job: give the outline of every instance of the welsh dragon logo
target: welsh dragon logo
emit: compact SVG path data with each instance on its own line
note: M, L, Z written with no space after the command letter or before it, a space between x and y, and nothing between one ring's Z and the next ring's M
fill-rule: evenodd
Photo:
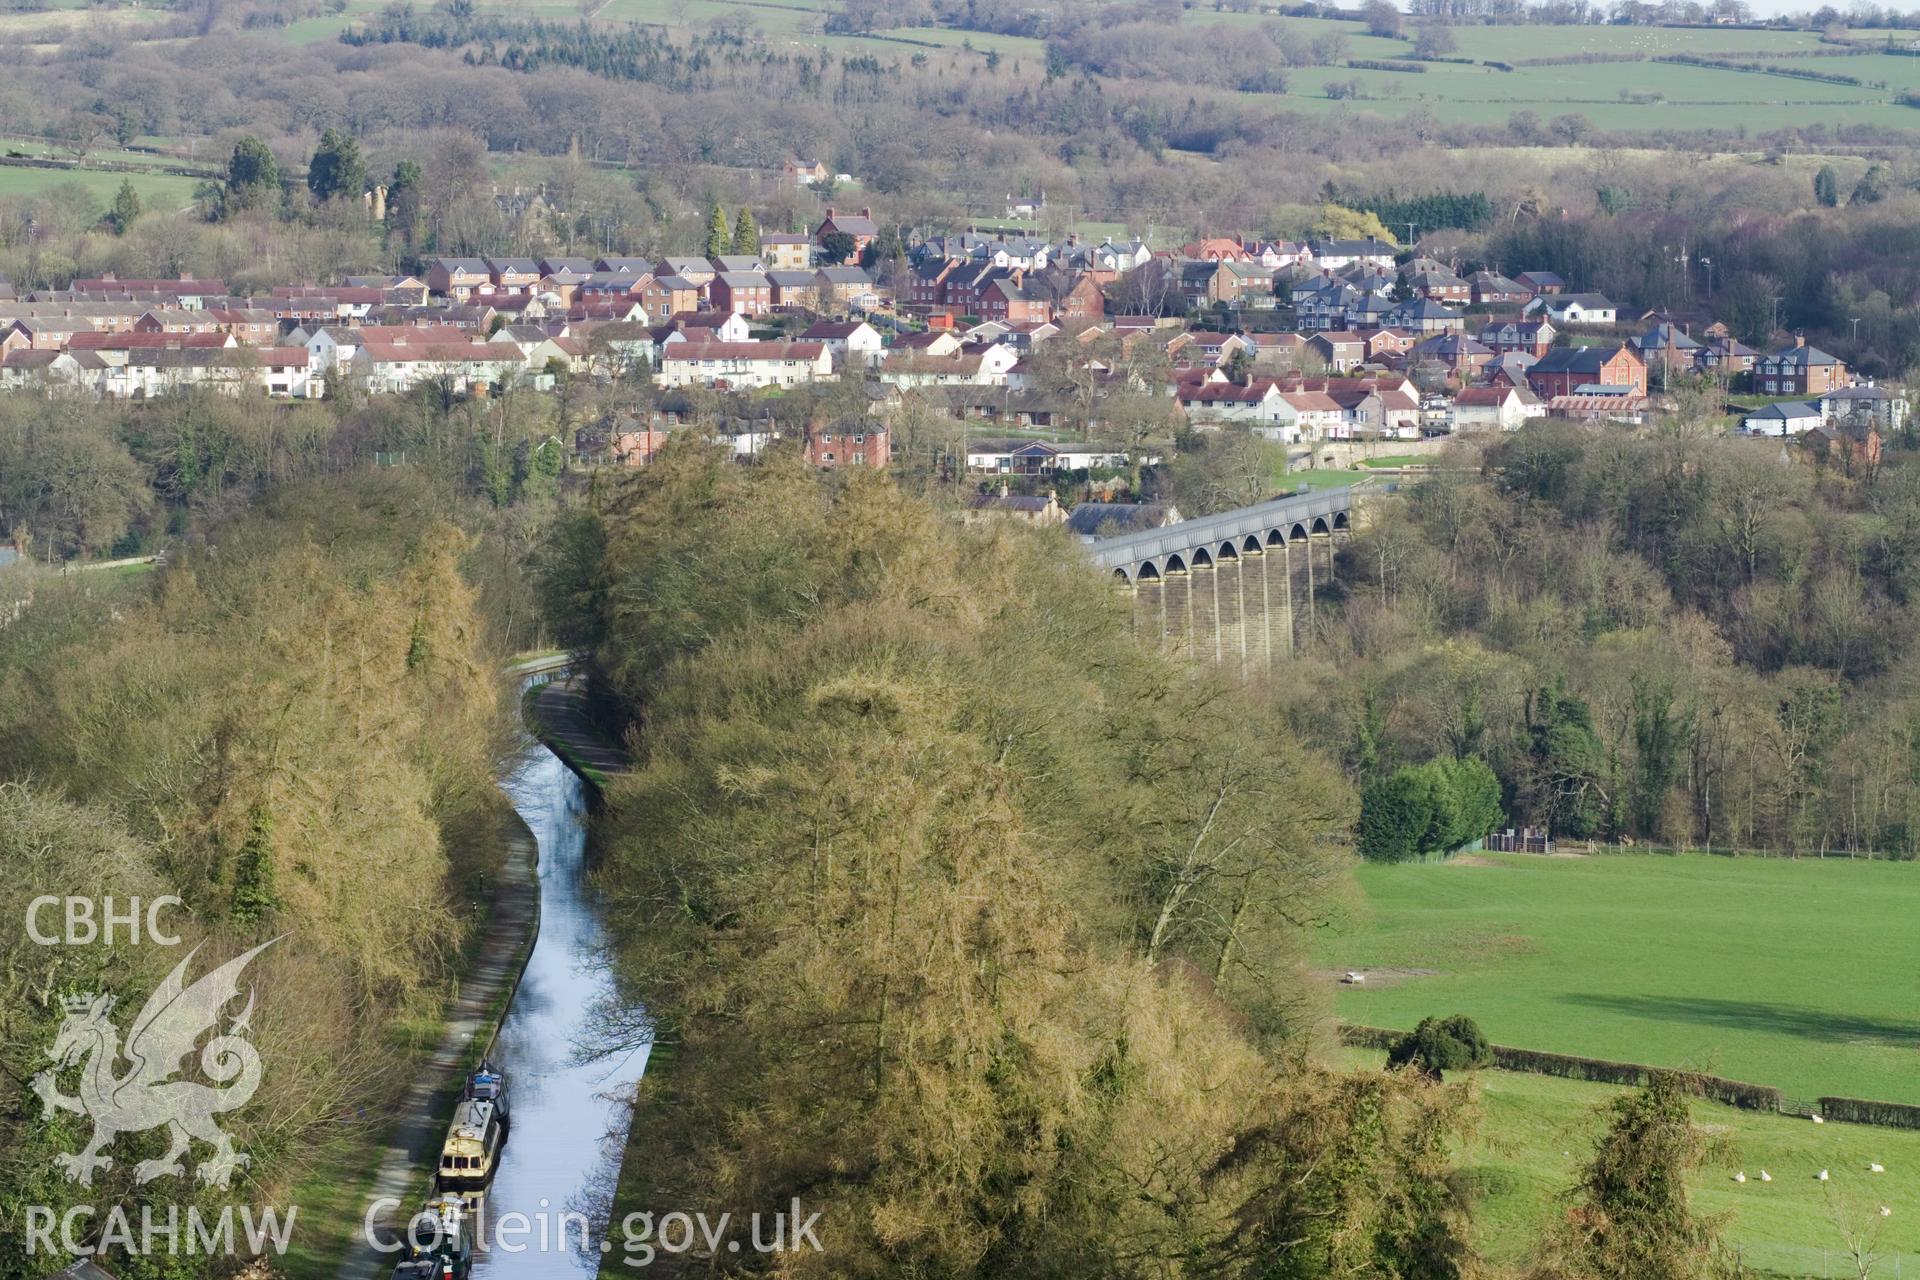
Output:
M239 974L277 938L244 953L186 986L185 975L198 946L188 954L151 995L132 1023L124 1049L110 1017L116 998L91 993L63 998L65 1017L48 1056L56 1065L34 1076L30 1084L49 1110L65 1110L94 1120L92 1139L80 1153L60 1153L54 1160L72 1181L91 1186L95 1169L111 1169L112 1157L101 1154L119 1135L167 1126L172 1144L162 1157L141 1162L133 1172L140 1185L166 1175L181 1176L194 1138L214 1149L195 1169L199 1181L226 1189L235 1170L251 1162L213 1121L216 1115L242 1107L257 1089L263 1071L257 1049L244 1037L255 1005L252 990L238 1016L199 1051L200 1069L221 1088L176 1078L204 1032L217 1028L223 1009L239 996ZM84 1060L77 1098L59 1093L58 1075Z

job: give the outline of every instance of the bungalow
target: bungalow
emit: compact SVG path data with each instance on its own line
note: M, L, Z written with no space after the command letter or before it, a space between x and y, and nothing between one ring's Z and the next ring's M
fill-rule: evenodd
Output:
M1042 527L1059 525L1065 521L1066 513L1060 506L1054 491L1049 489L1043 496L1012 494L1004 480L996 491L976 494L969 498L963 520L970 524L993 518L1000 518Z
M1563 327L1570 325L1611 325L1616 323L1617 312L1613 303L1602 295L1595 293L1542 295L1527 304L1526 313L1532 315L1544 315Z
M967 441L966 468L969 472L999 474L1047 475L1060 471L1125 468L1130 463L1125 447L1109 444L979 439Z
M1817 404L1805 402L1778 402L1747 414L1742 420L1742 427L1748 434L1783 438L1801 435L1825 422L1825 415Z
M1083 502L1075 505L1069 514L1065 526L1068 532L1084 542L1092 542L1100 538L1153 529L1180 522L1182 518L1177 509L1169 504Z
M654 375L655 384L666 387L725 385L733 389L798 385L827 379L833 376L832 358L823 342L666 342L661 349L658 373Z

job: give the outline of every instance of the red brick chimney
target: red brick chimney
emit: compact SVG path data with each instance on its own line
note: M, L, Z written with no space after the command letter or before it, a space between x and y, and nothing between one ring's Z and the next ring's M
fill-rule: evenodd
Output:
M862 212L862 217L864 218L871 219L872 215L871 207L863 207Z

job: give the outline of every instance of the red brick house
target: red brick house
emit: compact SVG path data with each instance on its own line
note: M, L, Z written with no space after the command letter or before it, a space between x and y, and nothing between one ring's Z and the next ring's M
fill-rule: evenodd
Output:
M1647 369L1645 363L1628 344L1613 346L1563 347L1550 350L1527 370L1527 379L1534 393L1542 399L1583 394L1582 388L1602 387L1623 389L1618 393L1644 397L1647 390Z
M882 423L849 417L819 428L807 427L803 440L803 452L808 464L825 469L862 466L872 469L884 469L890 461L890 443L888 430Z
M1806 344L1804 336L1798 336L1792 346L1756 360L1753 366L1753 386L1759 393L1773 395L1818 395L1847 385L1848 372L1845 365L1838 358Z
M854 246L852 258L856 258L878 236L879 228L873 217L870 208L863 208L857 216L838 212L830 205L825 212L825 217L814 233L814 241L824 248L828 237L835 234L845 234L851 236Z
M963 269L963 264L957 259L933 259L929 258L915 264L910 271L901 302L905 306L916 310L942 307L948 304L948 280Z
M709 293L715 309L747 315L760 315L770 311L772 304L772 284L765 272L747 271L726 271L718 274L709 286Z
M1026 288L1024 272L1016 268L989 282L982 290L974 311L984 321L1002 321L1015 324L1042 322L1052 320L1052 305Z
M643 284L638 297L648 316L657 317L699 310L704 299L704 289L682 276L669 275L655 278Z
M435 258L426 274L426 281L432 292L464 303L477 292L490 292L493 285L492 271L483 258Z

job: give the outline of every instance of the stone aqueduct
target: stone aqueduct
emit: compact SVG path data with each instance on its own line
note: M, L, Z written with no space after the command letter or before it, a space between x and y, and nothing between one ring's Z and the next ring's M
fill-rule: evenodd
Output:
M1134 626L1195 659L1238 668L1243 677L1272 670L1275 660L1291 657L1314 620L1316 596L1333 577L1335 546L1349 535L1353 519L1352 490L1343 488L1276 500L1159 528L1095 541L1085 548L1094 563L1132 594Z

